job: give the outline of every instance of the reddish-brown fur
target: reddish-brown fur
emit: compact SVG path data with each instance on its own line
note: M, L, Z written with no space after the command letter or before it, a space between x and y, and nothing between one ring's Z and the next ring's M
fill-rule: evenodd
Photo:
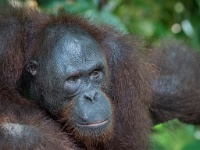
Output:
M34 104L21 97L17 91L17 83L22 73L23 68L25 63L25 57L26 53L25 48L25 43L27 35L25 22L26 16L19 10L14 11L8 9L6 12L1 12L0 19L0 33L1 31L0 40L0 80L0 126L1 130L0 149L4 150L13 149L17 148L21 150L34 149L46 149L53 150L58 149L62 150L67 148L68 149L75 149L75 147L69 139L65 133L60 131L60 125L53 121L41 110ZM7 133L3 126L8 124L12 124L29 125L30 129L22 134L12 138L12 134Z
M182 43L178 42L173 42L171 41L166 44L162 44L162 47L160 47L160 51L155 58L153 63L159 67L160 72L158 78L153 79L153 87L155 103L151 108L152 113L155 119L156 119L156 123L163 122L176 118L184 122L195 124L200 124L200 113L199 109L200 103L200 77L199 79L200 71L199 67L200 65L200 56L199 52L195 52L190 48Z
M53 149L88 149L92 150L99 149L115 149L142 150L147 149L148 145L147 136L150 130L152 124L149 109L154 117L155 123L162 122L175 118L185 122L199 124L199 85L200 85L198 68L200 63L198 54L189 50L181 45L177 45L173 43L163 48L161 52L152 53L145 49L149 49L134 36L124 35L108 27L102 26L94 25L81 18L69 15L60 15L56 16L39 13L31 10L23 10L3 9L0 13L0 136L0 149ZM40 54L40 46L43 41L46 31L53 26L59 27L61 25L73 25L78 26L87 31L99 43L108 62L108 70L110 78L104 90L109 97L113 110L113 120L112 125L102 137L90 138L85 139L69 128L65 120L70 119L70 110L73 104L64 107L60 113L60 117L56 120L51 119L45 112L35 104L21 96L19 92L19 85L23 76L23 72L27 64L35 53ZM19 136L14 136L6 130L5 125L18 125L22 125L24 132ZM70 138L74 139L73 143Z
M41 148L39 144L44 144L43 146L56 146L67 149L72 146L65 134L60 132L58 123L46 120L47 116L44 118L44 113L35 106L19 95L16 88L25 65L30 59L33 54L37 52L40 42L45 30L49 26L73 24L79 26L87 31L99 42L108 61L108 65L111 76L107 92L110 97L114 107L114 120L113 124L114 128L110 136L111 136L110 140L105 141L102 143L95 143L92 148L90 145L87 149L129 149L142 150L147 148L147 136L152 123L149 114L149 109L152 99L151 92L148 80L152 70L149 64L145 63L138 51L145 48L141 47L136 37L130 36L125 36L109 28L93 25L82 19L73 16L67 15L54 16L41 14L33 11L14 11L14 13L7 13L1 16L0 24L5 23L7 27L16 26L9 33L7 29L1 28L2 31L7 33L1 35L2 39L9 42L10 39L10 43L1 44L3 55L1 54L0 60L1 66L0 73L0 83L1 87L0 100L1 105L0 109L2 124L9 122L10 123L14 123L25 124L33 126L35 130L39 130L40 134L36 136L42 141L35 145ZM15 17L16 23L11 22ZM44 139L40 139L39 136L44 136ZM8 33L10 37L3 36ZM75 141L80 143L83 141ZM46 139L48 142L44 143ZM96 141L90 141L93 143Z
M151 122L148 110L151 103L151 91L147 81L145 81L149 78L146 73L147 71L149 76L153 70L147 63L145 63L139 55L138 51L142 49L138 42L137 38L132 36L125 36L119 33L108 28L92 25L86 21L82 19L66 15L53 16L49 15L36 14L33 18L33 25L31 29L30 49L28 49L29 55L30 57L39 47L40 41L45 31L49 27L63 25L74 25L79 26L89 32L101 45L102 49L105 54L108 61L109 69L111 76L109 88L108 92L112 102L115 108L114 115L114 129L112 134L112 138L108 141L99 145L97 142L97 147L101 146L100 150L101 149L133 149L142 150L146 148L147 144L147 134L149 133L149 129L151 125Z

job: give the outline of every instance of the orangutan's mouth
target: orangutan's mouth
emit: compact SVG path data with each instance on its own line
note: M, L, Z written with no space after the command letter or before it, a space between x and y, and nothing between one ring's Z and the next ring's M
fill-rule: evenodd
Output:
M102 121L98 121L93 123L83 124L78 124L78 126L80 126L85 127L83 126L88 127L95 127L104 125L108 123L110 121L108 120L104 120Z

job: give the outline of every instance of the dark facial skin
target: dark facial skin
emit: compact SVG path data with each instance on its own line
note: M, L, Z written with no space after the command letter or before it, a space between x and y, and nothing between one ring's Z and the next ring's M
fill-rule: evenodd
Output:
M109 100L105 93L101 90L105 85L108 75L106 65L106 61L101 51L101 48L97 42L86 32L75 28L76 29L65 30L59 40L55 42L50 50L47 50L48 46L42 46L42 51L45 51L45 56L38 56L37 60L32 60L29 64L28 71L30 72L34 79L31 85L30 95L33 100L37 102L55 117L64 121L65 126L69 126L68 128L75 130L76 134L86 137L94 136L98 136L105 133L110 128L112 111L111 105ZM46 56L46 61L42 58Z

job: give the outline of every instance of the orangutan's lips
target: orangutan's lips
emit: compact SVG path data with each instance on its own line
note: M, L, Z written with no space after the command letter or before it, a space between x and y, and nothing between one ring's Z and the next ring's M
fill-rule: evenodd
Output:
M109 120L105 120L103 121L98 121L93 123L85 124L77 124L80 126L90 127L94 127L101 126L108 123Z

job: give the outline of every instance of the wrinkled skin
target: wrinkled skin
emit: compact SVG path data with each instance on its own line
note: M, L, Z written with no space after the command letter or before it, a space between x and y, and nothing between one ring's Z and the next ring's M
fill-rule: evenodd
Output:
M45 44L49 39L45 39L44 43L41 47L42 54L34 56L34 59L30 61L27 67L27 70L31 76L32 80L30 84L30 98L38 103L50 113L50 114L63 122L67 130L73 129L77 137L82 139L83 137L95 138L107 135L112 129L111 123L112 121L112 110L109 98L102 90L106 85L108 78L107 66L105 58L102 53L99 45L86 31L77 28L67 29L63 28L62 30L63 34L59 36L59 40L52 46L49 52ZM44 63L43 57L47 57ZM108 136L103 138L110 138Z

